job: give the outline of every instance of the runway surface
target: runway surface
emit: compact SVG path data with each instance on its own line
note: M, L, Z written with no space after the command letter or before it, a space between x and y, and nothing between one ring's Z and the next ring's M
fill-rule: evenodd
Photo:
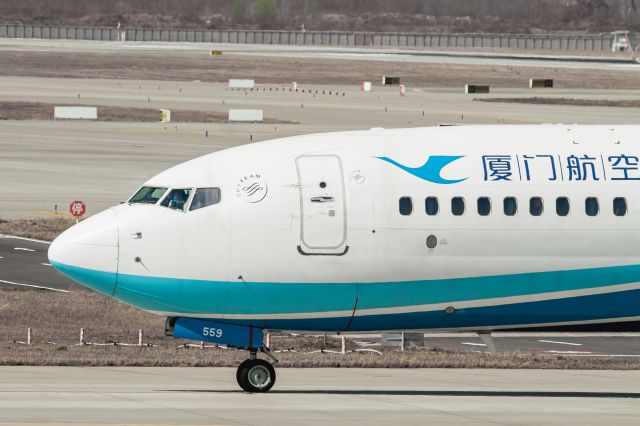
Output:
M365 424L565 425L570 424L593 425L636 425L640 414L640 371L486 370L458 369L277 369L277 383L270 394L244 394L235 384L235 368L134 368L0 367L0 425L108 424L113 425L135 424L146 425L292 425Z
M0 289L21 289L25 290L32 289L44 289L56 291L66 291L77 289L78 286L55 271L48 262L47 253L49 244L37 241L0 235Z
M397 89L376 87L372 93L362 93L356 86L300 86L306 93L274 92L273 86L260 86L260 92L229 91L224 84L188 82L82 79L57 79L22 77L0 77L0 101L22 101L87 105L120 105L159 109L164 108L215 111L224 113L231 108L263 108L266 117L290 120L300 124L274 124L182 123L164 125L159 123L42 121L0 121L0 182L13 182L0 193L1 216L6 218L42 216L52 213L55 204L64 208L74 199L86 201L89 216L125 200L147 179L166 168L192 158L232 146L286 136L320 132L390 127L432 126L438 123L470 124L585 123L640 123L640 108L582 107L492 103L478 102L458 89L409 88L406 96L401 97ZM544 96L603 99L631 99L640 97L640 90L585 90L555 89ZM529 89L498 89L488 96L531 96Z
M421 63L442 63L476 65L494 65L602 69L610 70L623 69L640 71L640 65L631 59L631 55L608 54L604 52L584 52L580 55L549 51L532 53L521 51L510 51L506 48L503 52L479 51L475 49L453 49L449 50L398 48L362 48L327 46L307 46L285 45L172 42L130 42L75 40L7 39L0 39L0 50L54 51L75 52L146 52L152 51L179 52L207 52L212 49L221 50L226 54L240 54L244 55L295 58L311 57L315 58L369 60Z

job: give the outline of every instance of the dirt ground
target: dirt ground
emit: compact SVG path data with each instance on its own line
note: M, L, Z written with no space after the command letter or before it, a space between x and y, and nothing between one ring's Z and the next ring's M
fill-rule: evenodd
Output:
M246 351L209 346L204 349L197 347L184 347L185 343L195 343L164 336L164 318L147 313L98 294L83 290L65 294L40 291L3 290L0 294L0 365L149 366L236 366L247 357ZM383 349L378 353L367 350L348 338L345 354L341 354L341 341L334 337L310 336L274 333L271 340L271 348L280 360L279 367L312 367L453 368L510 368L639 369L640 364L622 360L591 360L584 358L566 358L561 356L517 353L489 354L447 350L435 347L401 352L395 349ZM32 327L33 339L30 346L25 344L27 327ZM137 346L139 329L144 330L144 346ZM89 345L80 345L80 328L84 328L85 341Z
M367 60L266 57L232 54L211 58L203 48L203 53L185 52L120 52L116 54L107 52L44 52L0 51L0 75L19 76L126 79L143 79L185 81L198 80L209 82L226 82L230 77L255 79L259 83L281 83L295 81L305 84L358 84L363 81L378 81L382 75L400 76L403 83L412 86L443 87L458 87L470 82L491 84L495 87L522 87L523 81L531 77L553 78L555 87L560 88L620 89L637 89L640 85L640 73L634 71L560 68L518 67L495 65L477 65L395 62Z
M52 120L54 116L54 106L72 106L63 104L51 104L28 102L0 102L0 120ZM152 109L128 107L96 105L98 113L97 118L98 121L139 122L158 122L160 118L158 109ZM224 123L228 122L228 118L226 114L212 112L181 110L171 110L171 122L178 122L217 123ZM269 118L265 118L264 123L280 123L294 124L290 121L286 121Z

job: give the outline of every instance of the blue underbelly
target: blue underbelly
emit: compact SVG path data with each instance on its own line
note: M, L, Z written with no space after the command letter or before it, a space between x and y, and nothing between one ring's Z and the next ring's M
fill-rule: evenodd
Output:
M361 283L315 283L233 282L151 277L119 274L114 297L139 308L165 315L204 317L228 322L276 329L309 330L350 330L357 331L395 329L442 329L520 326L574 322L604 321L612 319L640 316L640 265L624 266L479 277L399 282ZM99 289L100 283L114 279L108 272L91 271L66 265L56 265L66 274L87 287Z

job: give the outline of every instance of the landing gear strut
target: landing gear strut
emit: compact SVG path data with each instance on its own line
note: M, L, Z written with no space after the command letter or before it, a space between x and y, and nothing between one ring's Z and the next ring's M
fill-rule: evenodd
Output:
M264 393L269 391L275 383L276 379L276 373L272 363L262 359L257 358L256 351L250 351L250 358L242 362L239 366L236 373L236 378L239 385L244 391L254 393ZM272 359L277 363L277 360L265 346L262 346L260 350Z
M262 393L267 392L274 386L276 379L274 366L278 361L270 351L263 343L263 329L240 325L229 324L205 319L181 317L168 317L165 326L165 335L181 338L226 345L227 347L241 349L248 349L251 357L239 365L236 375L237 382L244 391L255 393ZM258 350L270 358L272 362L257 358Z

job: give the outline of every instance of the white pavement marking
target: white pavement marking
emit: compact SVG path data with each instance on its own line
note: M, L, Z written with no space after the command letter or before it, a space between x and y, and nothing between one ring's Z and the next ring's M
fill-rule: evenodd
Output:
M62 292L65 293L69 293L69 291L65 290L52 288L41 286L27 284L12 282L13 281L0 280L0 283L3 283L18 286L28 287L33 288L44 289L52 291Z
M581 346L584 344L580 343L564 342L560 341L542 340L538 340L538 342L544 343L548 343L566 345L577 346Z
M14 250L20 251L35 252L35 250L27 248L19 247L15 247Z
M613 357L611 358L620 357L640 357L640 354L567 354L567 355L575 357Z
M465 342L461 342L461 344L465 345L478 346L486 346L486 344L482 343Z
M592 352L588 351L570 351L550 350L546 350L544 351L540 351L541 353L552 354L573 355L589 355L593 354Z
M49 263L41 263L41 265L46 266L53 266Z

